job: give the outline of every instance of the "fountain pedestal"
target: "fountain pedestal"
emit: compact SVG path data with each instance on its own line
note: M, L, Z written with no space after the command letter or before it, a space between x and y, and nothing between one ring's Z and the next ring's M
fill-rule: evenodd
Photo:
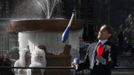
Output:
M55 33L56 31L56 35L58 33L62 33L65 29L69 21L68 19L53 19L47 20L47 19L45 20L15 20L11 21L11 24L7 30L9 32L18 32L23 34L23 32L25 32L24 34L28 35L27 34L27 31L30 31L30 33L27 37L23 38L22 37L24 36L19 36L22 40L19 40L19 44L21 48L25 48L28 44L30 47L30 52L34 52L31 50L34 50L34 46L43 45L45 45L47 50L46 54L47 66L56 67L70 67L71 61L71 57L74 56L70 54L70 52L72 49L72 48L79 51L79 38L81 35L79 33L81 29L82 31L82 26L83 22L78 20L73 20L71 27L70 37L72 38L71 42L69 39L70 45L71 46L64 46L66 47L62 51L57 48L54 48L58 46L58 45L59 44L53 44L52 40L57 40L57 43L61 43L59 45L61 45L64 43L58 41L61 41L61 39L54 39L51 37L56 37L55 35L50 37L51 38L45 38L49 36L44 36L44 40L42 37L42 40L40 38L43 32L43 35L47 33ZM71 75L71 73L69 69L49 69L47 70L46 71L47 75L56 75L54 74L61 75ZM47 41L48 42L52 43L49 45L46 45ZM58 52L59 51L60 54L55 55L54 53ZM60 38L61 38L61 35L57 36ZM37 40L41 40L40 42L37 42ZM54 49L53 51L49 51L52 49ZM50 50L49 48L50 46L51 48ZM72 32L73 34L71 37ZM44 41L45 39L45 42L42 41ZM57 46L52 46L55 45ZM41 31L41 35L40 33ZM30 45L29 43L30 41ZM46 47L48 46L48 48ZM34 34L35 33L37 34ZM61 53L62 52L64 53Z

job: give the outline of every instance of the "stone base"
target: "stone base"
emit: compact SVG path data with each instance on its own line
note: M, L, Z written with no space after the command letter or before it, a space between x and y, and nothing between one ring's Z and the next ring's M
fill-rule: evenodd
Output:
M69 67L71 65L71 61L70 48L72 47L68 46L65 46L65 49L63 53L59 55L56 55L48 54L48 52L46 56L47 60L47 67ZM46 71L45 75L71 75L70 72L71 74L70 69L46 69Z

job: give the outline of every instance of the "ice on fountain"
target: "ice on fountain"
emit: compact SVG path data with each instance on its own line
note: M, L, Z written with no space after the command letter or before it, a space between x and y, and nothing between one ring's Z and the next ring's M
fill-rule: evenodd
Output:
M72 31L70 32L69 41L68 45L69 43L71 45L71 49L70 53L71 55L71 59L73 59L80 56L79 52L80 46L80 37L82 37L83 29L75 31Z
M63 44L61 41L61 38L62 32L37 32L33 31L25 32L19 32L18 37L19 35L19 44L20 48L26 48L29 44L30 52L32 52L35 48L37 46L42 45L46 46L47 50L46 51L53 54L58 55L64 51L64 48L65 44L70 44L72 48L78 51L79 51L79 36L80 38L82 34L82 30L77 30L79 31L72 31L70 32L69 41L68 39L67 43Z
M19 50L26 48L27 48L28 44L28 37L29 37L28 33L24 32L19 32L18 35L19 48Z
M15 61L14 66L15 67L26 67L26 63L28 63L26 61L27 57L26 59L27 55L26 57L28 50L28 48L22 48L24 49L20 49L19 52L19 59ZM15 75L26 74L26 70L24 69L14 69Z
M29 67L46 67L47 61L46 63L46 58L45 51L42 49L40 49L36 46L31 55L31 65L30 63ZM27 71L27 75L33 75L31 74L32 70L34 71L34 69L29 69ZM45 75L44 74L45 69L40 69L41 71L41 75Z

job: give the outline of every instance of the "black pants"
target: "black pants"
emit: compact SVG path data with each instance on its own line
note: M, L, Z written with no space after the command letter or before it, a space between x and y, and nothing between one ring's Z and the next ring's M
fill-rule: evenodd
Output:
M93 69L91 70L91 74L89 75L111 75L111 70L109 66L107 65L95 65Z

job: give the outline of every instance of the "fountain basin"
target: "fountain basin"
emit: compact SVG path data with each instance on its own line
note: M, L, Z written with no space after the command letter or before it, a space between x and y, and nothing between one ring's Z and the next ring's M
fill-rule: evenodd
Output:
M56 31L64 31L68 24L69 20L70 19L40 19L38 20L13 20L12 19L11 24L7 29L8 32L14 32L29 31L50 31L50 32L54 31L58 32ZM71 30L74 30L72 31L82 29L82 24L83 24L81 20L73 20L72 24L71 25Z

